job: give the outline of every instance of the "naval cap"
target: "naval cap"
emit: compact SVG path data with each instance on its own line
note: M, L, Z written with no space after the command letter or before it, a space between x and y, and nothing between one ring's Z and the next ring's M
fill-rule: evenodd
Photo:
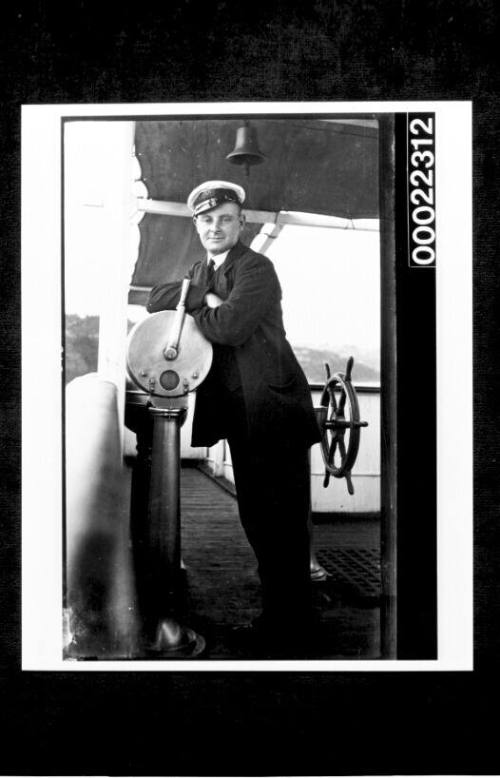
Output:
M187 204L193 215L196 216L201 213L212 209L225 202L234 202L240 205L244 202L246 194L244 188L231 182L216 180L204 182L193 189L187 200Z

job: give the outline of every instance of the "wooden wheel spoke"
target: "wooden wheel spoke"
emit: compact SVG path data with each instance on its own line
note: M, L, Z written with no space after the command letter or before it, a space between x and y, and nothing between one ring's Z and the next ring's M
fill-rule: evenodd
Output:
M339 414L345 415L344 414L344 410L347 397L347 393L346 391L342 391L338 407Z
M337 403L335 395L334 389L333 386L330 390L330 404L334 415L336 416L338 411Z
M328 451L327 462L328 466L331 466L333 462L337 446L338 441L338 437L335 434L335 436L332 440Z
M342 435L339 439L338 443L339 447L339 450L342 462L343 464L346 460L347 456L345 444L344 439L344 435Z

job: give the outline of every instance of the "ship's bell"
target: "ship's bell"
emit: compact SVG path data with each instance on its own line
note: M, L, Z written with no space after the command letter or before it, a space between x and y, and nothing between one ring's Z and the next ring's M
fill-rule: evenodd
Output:
M245 125L237 129L235 149L226 156L226 157L232 164L245 165L246 176L249 174L249 167L256 164L260 164L265 158L258 146L256 129L245 122Z

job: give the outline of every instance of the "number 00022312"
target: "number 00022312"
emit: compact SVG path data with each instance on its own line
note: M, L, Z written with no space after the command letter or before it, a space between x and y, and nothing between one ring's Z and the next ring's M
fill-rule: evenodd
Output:
M417 267L427 267L435 265L436 258L435 243L436 239L435 224L435 118L433 114L422 114L417 116L410 114L408 129L408 168L409 246L410 266Z

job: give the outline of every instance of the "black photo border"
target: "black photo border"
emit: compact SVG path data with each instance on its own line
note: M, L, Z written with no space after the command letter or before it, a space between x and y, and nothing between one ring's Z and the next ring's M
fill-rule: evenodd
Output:
M499 769L495 732L500 648L498 578L500 552L497 399L499 395L498 261L498 164L499 108L495 97L500 78L494 54L499 11L488 1L472 7L425 2L406 6L407 21L395 52L393 27L382 40L352 17L362 6L340 12L327 48L306 59L316 44L318 26L301 24L300 10L285 18L282 6L266 14L264 7L251 8L262 24L253 37L242 15L231 29L229 20L219 27L219 36L247 40L247 55L231 60L231 81L216 79L227 70L228 46L205 45L201 62L196 56L196 46L187 45L185 31L190 29L182 12L165 36L163 60L151 13L143 27L142 58L110 58L105 34L116 30L108 18L101 28L90 70L71 57L75 35L64 12L54 18L41 5L33 12L21 5L12 9L4 27L10 39L2 54L5 82L2 143L4 166L3 212L5 257L2 270L3 338L2 468L4 475L1 492L4 521L1 598L3 767L5 775L254 775L495 774ZM20 106L35 103L176 99L259 99L263 99L352 99L472 99L474 111L474 255L475 657L474 673L335 675L199 676L125 677L121 674L69 675L20 672L20 407L20 333L19 226ZM276 57L266 44L275 29L294 35L306 63L301 81L295 72L269 70ZM116 14L115 26L132 39L141 36ZM320 2L314 11L323 26L334 9ZM404 3L389 4L395 26L404 13ZM215 82L207 79L207 72L217 75Z

